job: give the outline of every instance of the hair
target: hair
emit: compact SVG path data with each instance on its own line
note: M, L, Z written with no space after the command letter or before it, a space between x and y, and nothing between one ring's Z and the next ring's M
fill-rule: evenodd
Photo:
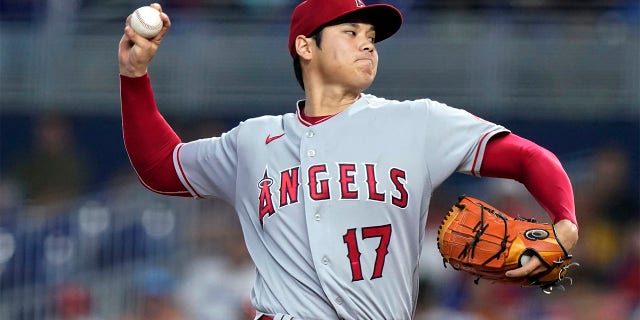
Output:
M296 79L303 91L305 88L304 83L302 75L302 69L299 54L298 56L297 52L293 59L293 66ZM322 36L322 32L323 28L322 26L309 37L312 38L316 41L316 46L321 49Z

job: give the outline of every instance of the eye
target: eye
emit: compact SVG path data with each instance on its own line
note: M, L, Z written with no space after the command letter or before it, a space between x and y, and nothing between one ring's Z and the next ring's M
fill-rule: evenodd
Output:
M356 34L356 32L354 31L345 31L345 33L351 35L351 36L355 36Z
M370 31L365 35L367 35L367 39L373 43L374 41L375 43L376 33L374 31Z

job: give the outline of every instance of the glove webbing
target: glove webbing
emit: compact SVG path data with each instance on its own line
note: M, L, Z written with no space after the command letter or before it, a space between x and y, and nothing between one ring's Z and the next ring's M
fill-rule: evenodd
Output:
M499 258L502 253L506 250L506 245L508 241L507 226L507 218L498 212L490 208L485 207L482 203L475 203L481 208L480 217L480 221L476 224L472 230L476 232L474 238L466 244L464 249L458 256L458 258L462 258L466 257L470 250L471 253L471 257L474 258L475 248L481 237L487 229L489 225L484 223L484 216L485 210L503 220L504 224L504 235L501 244L501 249L492 256L482 263L482 265L485 265L491 261L491 260ZM460 207L464 210L464 205Z

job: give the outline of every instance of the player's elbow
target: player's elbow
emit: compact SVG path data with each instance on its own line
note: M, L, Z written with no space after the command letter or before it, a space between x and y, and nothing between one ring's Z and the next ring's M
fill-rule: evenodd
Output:
M182 185L168 180L167 181L163 181L159 179L145 179L138 174L138 178L140 182L144 187L153 192L158 194L171 196L175 196L190 197L191 195Z
M153 192L164 195L189 197L191 195L184 186L180 180L174 168L172 160L167 159L167 160L157 164L154 166L142 169L134 166L138 179L143 186Z
M523 161L522 168L538 168L533 173L539 172L539 170L545 171L551 170L564 173L564 169L558 157L551 151L532 142L524 147L526 149L522 152L527 156L522 157Z

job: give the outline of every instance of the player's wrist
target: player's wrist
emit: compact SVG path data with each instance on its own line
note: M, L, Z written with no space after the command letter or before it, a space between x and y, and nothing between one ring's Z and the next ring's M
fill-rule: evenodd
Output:
M145 76L148 72L146 68L144 70L131 68L120 68L119 72L121 76L123 76L131 78L137 78Z
M576 244L578 240L579 236L578 229L577 225L568 219L564 219L559 221L554 224L554 228L557 238L564 247L568 251L572 249Z

